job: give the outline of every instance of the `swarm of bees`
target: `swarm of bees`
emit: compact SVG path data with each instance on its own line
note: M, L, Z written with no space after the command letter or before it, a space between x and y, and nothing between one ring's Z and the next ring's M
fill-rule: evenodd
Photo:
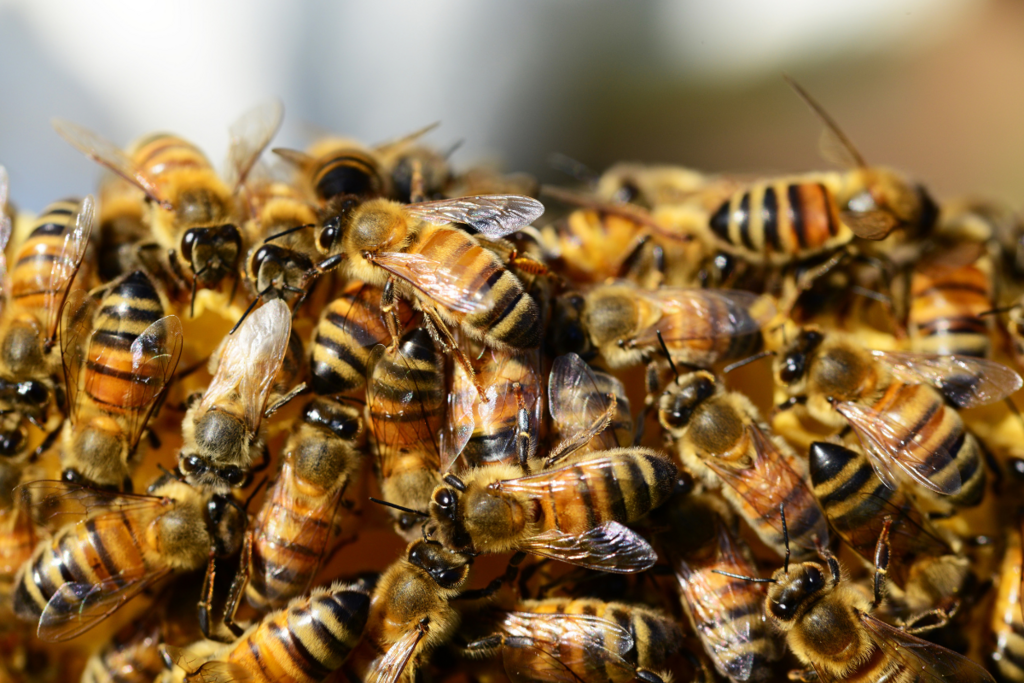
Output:
M599 174L562 158L574 177L559 189L485 167L456 170L444 151L423 141L433 126L376 147L327 134L304 150L269 149L284 114L276 101L257 106L233 124L225 169L218 173L200 149L173 134L153 134L125 149L76 124L55 119L56 133L108 170L94 198L58 200L32 219L9 203L6 171L0 180L0 274L0 610L0 682L81 680L86 683L541 682L995 681L1024 682L1023 566L1024 421L1014 401L1024 356L1024 224L1010 208L972 198L937 203L920 184L891 169L868 165L820 105L792 83L826 127L829 155L846 170L770 178L712 175L681 167L621 164Z

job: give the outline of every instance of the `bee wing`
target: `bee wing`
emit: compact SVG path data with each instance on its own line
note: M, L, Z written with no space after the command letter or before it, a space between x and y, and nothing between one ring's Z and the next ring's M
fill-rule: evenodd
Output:
M55 117L50 122L58 134L85 155L104 166L145 192L148 197L160 203L167 209L173 208L165 198L161 198L157 184L120 148L101 136L77 124Z
M845 210L841 212L841 221L848 226L857 237L869 240L881 240L888 236L899 224L898 219L888 211L878 210L860 211Z
M797 94L819 119L825 127L820 143L821 152L826 159L847 169L862 168L867 164L860 153L831 116L803 87L790 77L784 75L784 78Z
M429 258L419 253L385 252L372 255L372 262L385 270L406 281L430 299L436 301L451 310L467 314L487 311L490 305L484 296L490 289L474 290L460 284L465 268L454 263L448 263ZM467 278L466 282L473 282L474 278Z
M750 468L739 470L724 465L709 457L705 462L724 482L730 486L763 518L775 529L782 533L780 504L785 503L790 520L799 519L808 508L820 507L804 478L790 466L784 455L770 438L754 423L748 424L748 433L754 445L755 458ZM813 533L822 545L828 543L828 527L826 515L820 509ZM791 542L813 551L815 547L801 542L802 536L791 538Z
M839 402L835 404L836 410L845 417L858 436L876 473L886 486L894 490L898 487L894 464L922 486L940 495L952 495L958 493L962 483L958 472L955 468L951 470L949 480L941 486L930 479L933 475L947 467L953 458L947 447L941 446L934 451L925 453L926 459L921 459L913 456L907 446L913 442L915 433L912 425L906 425L899 421L900 416L894 413L877 411L864 404L852 402Z
M874 509L878 510L866 524L844 522L842 517L834 518L832 522L837 531L844 536L848 537L852 548L873 549L881 533L885 517L891 518L890 541L892 556L918 556L937 557L954 553L949 545L920 524L911 517L912 511L908 505L898 506L881 496L877 496L873 491L857 496L859 509Z
M163 645L163 649L172 662L187 673L184 678L185 683L240 683L253 681L254 677L247 669L237 664L216 660L212 660L200 663L194 655L186 649Z
M421 639L425 636L430 626L422 624L409 631L401 638L392 645L384 656L374 661L367 679L368 683L394 683L398 681Z
M176 315L168 315L156 321L144 330L130 346L132 361L132 377L125 394L125 406L145 406L144 410L128 411L129 420L128 441L131 452L137 444L176 369L183 347L183 335L182 324Z
M492 365L491 376L502 380L484 387L484 393L479 399L476 409L481 422L485 424L493 423L496 417L513 412L505 410L508 402L518 411L518 398L512 385L518 381L520 385L520 393L533 430L538 425L542 415L542 384L533 365L533 361L525 362L523 357L510 352L501 352L489 350ZM508 429L504 438L494 445L494 452L512 456L517 453L517 431ZM531 438L529 457L534 457L538 446L536 438Z
M922 683L979 683L984 682L995 683L995 679L979 665L961 655L935 644L926 641L888 624L866 613L857 611L857 616L876 645L895 660L901 663Z
M594 570L618 573L635 573L647 570L657 561L657 555L648 542L631 529L613 520L577 535L569 534L553 529L528 539L522 545L520 549L531 553Z
M662 309L664 314L658 323L640 332L636 338L636 343L642 345L658 345L657 334L660 330L665 342L742 337L758 333L775 315L774 307L761 299L757 294L743 291L672 288L662 288L653 293L638 290L638 294L651 300Z
M552 452L551 457L565 456L585 445L596 437L601 437L600 449L618 448L619 442L614 433L606 435L604 433L614 417L619 400L625 400L628 414L628 402L623 384L616 378L602 373L604 382L600 382L594 370L574 352L556 358L552 366L548 384L550 413L563 439Z
M445 424L440 436L440 463L442 472L448 472L471 438L475 427L474 406L479 398L474 382L467 374L461 363L453 363L452 387L448 394Z
M939 355L876 351L871 354L890 367L898 380L909 384L926 383L936 388L960 408L970 408L999 401L1019 390L1024 382L1016 372L999 363L985 359L959 355Z
M518 195L479 195L474 196L416 203L406 206L408 212L425 221L437 224L460 223L467 224L485 236L492 238L502 238L530 224L543 214L544 208L540 202L532 198Z
M257 160L280 128L283 119L284 109L280 100L276 99L257 105L246 112L230 126L230 142L225 170L225 180L229 187L238 188L244 183Z
M697 570L681 556L673 556L672 563L681 591L693 617L695 628L709 655L720 672L736 681L749 681L754 658L746 646L754 640L750 620L722 618L723 606L748 604L747 596L752 592L761 594L763 600L763 589L757 584L732 582L722 583L709 576L710 564ZM718 541L714 567L749 576L756 576L756 571L739 554L734 542L723 524L718 523Z
M378 344L372 351L367 363L367 378L366 401L378 457L383 461L399 453L396 443L407 440L402 434L402 430L414 429L425 451L436 457L440 469L440 451L438 443L439 430L434 429L436 421L427 414L424 398L425 387L421 388L417 378L418 374L401 352L395 354L394 362L404 368L404 376L413 388L396 397L393 392L384 390L387 385L377 380L378 365L388 352L387 347Z
M68 417L72 422L76 422L79 404L81 369L86 348L86 342L90 337L89 332L97 302L83 290L76 290L70 294L61 315L60 340L62 368L65 382Z
M97 583L68 583L61 585L48 602L41 614L37 632L38 638L51 642L60 642L72 639L86 632L110 616L118 609L149 586L170 573L170 568L142 574L138 578L128 579L115 578ZM109 517L109 523L123 525L123 520ZM122 572L143 569L139 568L122 568Z
M163 497L140 494L130 494L88 487L57 480L38 480L21 484L14 491L20 496L24 490L32 502L33 517L41 526L62 526L68 522L68 518L83 518L104 513L111 513L119 519L122 513L149 510L154 512L172 503ZM59 518L63 518L59 524L53 522Z
M274 379L282 364L291 332L291 314L287 305L281 299L275 299L256 309L233 335L229 337L221 353L215 374L201 401L199 408L200 413L213 407L222 399L237 391L244 409L246 425L252 433L259 428Z
M548 683L579 683L592 680L631 680L636 668L625 658L633 648L634 640L629 632L611 621L594 616L579 614L552 614L515 612L507 616L502 630L516 639L511 646L506 642L502 648L503 663L510 680L514 683L537 681Z
M91 194L82 201L74 218L67 227L61 252L53 263L48 280L45 304L46 315L45 328L48 338L53 338L56 334L62 310L72 283L80 267L87 248L94 221L95 210L95 202Z

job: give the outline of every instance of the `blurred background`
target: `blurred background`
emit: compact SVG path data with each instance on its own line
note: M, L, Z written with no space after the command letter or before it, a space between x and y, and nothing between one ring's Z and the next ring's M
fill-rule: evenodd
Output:
M564 152L598 170L620 159L676 163L708 170L793 172L825 167L817 152L819 124L779 77L790 72L826 106L871 163L889 164L920 177L939 197L978 192L1024 205L1024 3L1008 0L775 0L666 0L642 2L520 0L503 4L462 0L344 3L263 0L144 2L133 0L94 0L88 3L0 0L0 88L6 104L0 111L0 160L10 171L13 199L32 212L61 195L92 191L100 170L54 134L48 120L57 115L78 122L123 145L147 131L170 130L195 141L216 161L225 155L228 125L249 106L275 95L286 105L286 126L274 144L302 148L322 129L375 144L438 121L442 125L427 138L442 148L463 141L453 158L457 167L483 160L500 160L506 169L529 171L549 181L565 179L545 163L550 152Z

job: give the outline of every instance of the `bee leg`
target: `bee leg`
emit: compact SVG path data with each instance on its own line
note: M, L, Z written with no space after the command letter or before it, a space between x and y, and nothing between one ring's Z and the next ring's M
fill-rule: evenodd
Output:
M873 599L871 605L872 610L878 607L884 598L884 583L887 573L890 556L889 534L892 523L892 515L887 515L884 519L883 526L876 544L874 561L875 569L873 587Z
M422 170L422 165L420 159L412 159L412 169L410 183L410 203L417 203L425 201L425 182Z
M285 395L265 410L264 417L268 418L295 398L306 392L308 388L306 383L302 382L291 390Z
M215 564L216 554L212 547L209 553L209 559L201 593L203 597L198 606L198 616L200 628L204 638L226 642L233 639L226 639L220 634L215 634L211 632L212 623L211 618L212 606L215 578Z
M36 462L38 458L51 448L62 430L62 424L47 434L43 441L42 441L29 458L29 462Z
M392 349L397 348L401 335L401 323L398 316L397 297L395 290L395 278L389 277L382 292L380 303L380 310L388 331L392 338Z
M517 456L520 466L525 474L530 474L529 459L533 444L531 439L529 413L525 404L521 383L516 382L512 385L517 404L516 435L516 444Z
M483 388L476 380L476 373L470 361L458 344L448 326L432 307L423 307L423 311L427 320L437 336L438 340L445 351L452 354L457 362L462 366L468 378L474 385L478 394L484 394Z
M800 669L788 671L787 680L794 681L801 683L811 683L819 680L816 671L812 669Z
M790 318L800 296L811 288L816 281L825 275L838 265L847 259L848 255L845 250L840 250L823 262L813 266L796 275L795 279L791 277L787 278L789 291L783 294L778 307L786 318Z
M504 584L515 582L519 572L519 566L527 555L521 551L514 554L510 560L507 568L503 575L493 580L485 587L481 589L471 590L464 591L454 598L457 600L478 600L490 597L500 589Z
M913 616L900 625L900 629L912 634L919 634L946 626L959 609L961 602L957 599L952 599L952 604L939 607ZM930 622L922 625L921 622Z
M473 657L485 657L493 655L505 642L505 636L498 634L478 639L467 644L461 650L466 656Z
M235 616L245 588L248 584L251 570L251 560L252 530L246 532L238 573L234 577L224 611L224 624L237 639L245 630L235 622Z

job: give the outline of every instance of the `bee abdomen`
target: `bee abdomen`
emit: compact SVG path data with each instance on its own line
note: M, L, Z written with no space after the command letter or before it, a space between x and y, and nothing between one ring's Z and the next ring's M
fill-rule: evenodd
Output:
M313 185L319 200L326 201L341 195L355 195L363 197L377 196L383 194L383 182L377 163L366 154L356 149L350 149L330 156L319 163L313 175Z
M985 357L991 352L990 325L981 315L994 307L991 265L986 258L961 267L940 270L936 272L915 270L911 282L911 298L908 317L912 351L922 353L949 354Z
M314 391L323 395L347 391L361 386L365 380L368 361L371 349L378 344L389 342L389 336L378 309L381 293L380 289L357 283L356 288L349 288L329 304L318 325L312 351L312 383ZM399 320L406 321L410 314L408 308L400 304Z
M76 199L64 199L49 205L37 220L32 231L17 253L11 273L11 297L29 307L42 307L45 303L45 295L49 293L49 284L52 268L64 247L64 234L70 221L78 209L80 202Z

